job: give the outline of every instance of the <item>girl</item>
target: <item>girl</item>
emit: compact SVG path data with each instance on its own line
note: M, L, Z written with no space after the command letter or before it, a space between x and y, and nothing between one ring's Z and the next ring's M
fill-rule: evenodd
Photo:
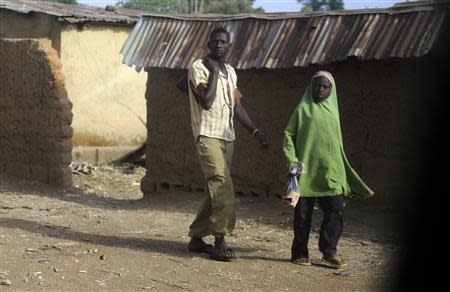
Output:
M339 114L335 82L331 74L325 71L320 71L313 75L310 86L306 90L299 104L292 115L284 132L283 150L292 168L297 162L302 162L309 171L300 176L299 183L301 191L300 198L295 208L294 221L294 238L291 253L291 262L302 265L310 265L307 245L310 231L311 219L314 205L317 203L324 213L320 231L319 248L323 255L322 261L328 265L339 268L345 265L341 257L337 256L337 245L343 230L343 216L344 197L355 195L362 197L369 197L373 195L373 191L367 187L350 165L344 153L339 118Z

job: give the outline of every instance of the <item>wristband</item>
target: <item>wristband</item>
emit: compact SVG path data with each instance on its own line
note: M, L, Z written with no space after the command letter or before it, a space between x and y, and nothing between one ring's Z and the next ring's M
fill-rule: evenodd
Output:
M260 131L256 128L255 128L252 133L252 134L254 137L256 133Z

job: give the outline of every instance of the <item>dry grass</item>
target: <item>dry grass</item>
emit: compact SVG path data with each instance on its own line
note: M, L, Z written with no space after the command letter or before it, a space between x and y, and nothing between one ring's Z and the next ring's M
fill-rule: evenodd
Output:
M118 145L117 141L105 139L96 135L84 133L74 133L72 139L73 147L80 146L116 146Z

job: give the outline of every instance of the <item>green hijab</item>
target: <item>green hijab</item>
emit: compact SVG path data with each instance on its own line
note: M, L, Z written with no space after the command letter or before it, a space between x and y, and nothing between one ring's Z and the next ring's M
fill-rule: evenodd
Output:
M284 132L284 138L283 149L286 157L291 165L300 161L304 163L307 171L300 175L299 183L301 196L306 197L334 196L343 194L347 197L355 196L363 198L372 196L373 192L362 180L351 166L344 152L340 124L339 112L335 82L331 74L325 71L318 71L312 79L322 76L328 79L332 85L329 97L319 103L315 103L312 98L311 85L307 88L299 104L293 113Z

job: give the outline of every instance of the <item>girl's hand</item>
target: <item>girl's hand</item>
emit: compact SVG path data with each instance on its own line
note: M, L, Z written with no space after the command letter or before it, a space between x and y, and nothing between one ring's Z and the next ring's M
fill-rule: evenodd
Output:
M289 170L289 174L292 176L300 176L300 174L304 172L304 164L302 162L298 162L296 163L291 165Z

